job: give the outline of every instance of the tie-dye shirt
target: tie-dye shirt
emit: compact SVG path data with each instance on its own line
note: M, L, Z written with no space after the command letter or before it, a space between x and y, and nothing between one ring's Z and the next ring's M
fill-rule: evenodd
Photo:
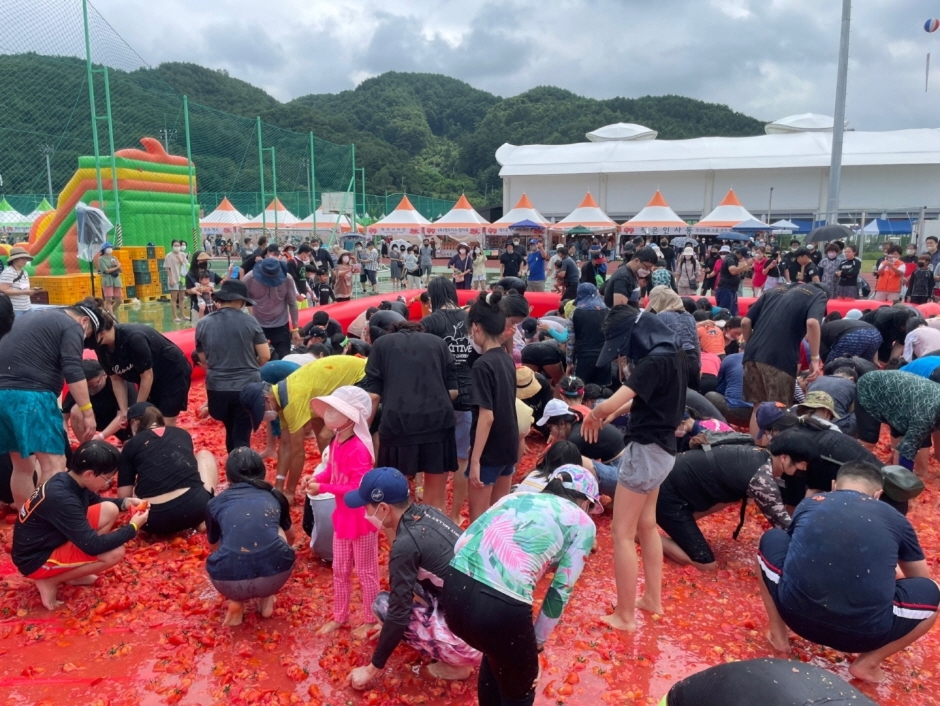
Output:
M535 586L546 571L554 567L555 574L535 625L537 643L543 644L559 620L576 582L583 569L586 557L594 547L596 528L590 517L571 501L546 493L522 493L503 497L469 527L457 542L451 566L458 571L512 598L531 605Z

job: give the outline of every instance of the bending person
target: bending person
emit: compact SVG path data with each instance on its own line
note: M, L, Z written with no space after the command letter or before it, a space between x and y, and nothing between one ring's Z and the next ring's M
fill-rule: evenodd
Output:
M150 403L136 403L128 412L128 422L133 438L124 445L118 479L118 498L136 496L149 501L151 506L149 521L140 528L154 534L163 535L200 527L205 520L207 504L214 494L218 483L218 470L214 455L205 449L195 453L190 433L180 428L167 426L160 410Z
M121 409L113 388L113 383L97 360L85 359L82 364L96 422L95 437L106 439L112 435L124 443L130 438L130 433L124 425L125 416ZM63 421L70 427L75 438L80 439L85 438L86 427L83 413L70 390L65 395L62 402ZM133 384L125 382L126 398L131 404L136 403L136 388Z

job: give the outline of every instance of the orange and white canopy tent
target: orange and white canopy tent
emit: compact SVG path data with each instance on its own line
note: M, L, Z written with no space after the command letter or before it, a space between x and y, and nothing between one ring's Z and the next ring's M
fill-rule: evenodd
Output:
M741 223L751 220L760 223L759 219L755 218L740 202L731 188L724 199L713 211L691 228L692 234L711 235L716 235L729 230ZM767 229L772 229L768 224Z
M550 226L551 231L565 231L580 226L596 232L616 232L618 225L600 209L592 195L588 192L578 207L562 220Z
M329 213L322 212L322 209L317 209L315 213L308 216L301 221L306 228L313 229L315 219L316 225L315 232L333 232L334 229L339 232L345 234L351 232L352 229L350 220L345 214ZM363 232L363 227L357 223L357 231Z
M260 229L265 227L269 230L274 230L275 226L279 229L281 228L292 229L302 229L305 225L281 203L279 199L275 199L268 205L263 215L264 221L261 214L242 225L242 229Z
M548 227L549 222L533 205L527 195L523 193L513 209L506 213L502 217L485 228L486 235L510 235L514 232L509 228L514 224L527 220Z
M249 219L238 211L226 197L225 197L215 210L208 214L200 220L200 229L209 233L232 233L236 232L242 228L244 224L248 223Z
M454 240L480 240L484 233L484 227L490 224L472 206L465 195L461 195L454 207L431 225L424 228L424 235L450 238Z
M627 234L658 235L685 235L688 231L689 225L672 210L658 189L647 206L620 227L620 232Z
M390 213L383 218L367 227L366 232L368 236L392 236L412 242L419 242L423 236L425 226L430 226L431 222L417 211L411 203L407 196L404 196L398 206Z

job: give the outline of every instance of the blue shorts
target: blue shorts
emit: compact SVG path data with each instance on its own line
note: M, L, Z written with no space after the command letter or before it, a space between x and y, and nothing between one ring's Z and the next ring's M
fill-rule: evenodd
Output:
M466 461L469 457L471 442L470 434L472 423L472 411L454 411L456 425L455 426L455 440L457 451L457 459Z
M875 633L852 633L845 618L834 612L824 620L808 616L795 606L789 606L779 598L780 583L783 578L783 569L791 539L786 530L770 529L762 535L759 545L758 560L763 580L781 617L790 629L804 639L845 652L862 653L877 650L907 635L921 622L934 616L940 604L940 587L929 578L905 578L896 580L895 596L892 604L884 607L883 631ZM839 577L833 575L833 582L839 584Z
M514 464L510 464L503 466L491 466L481 465L481 480L485 486L489 486L495 484L500 477L508 476L512 476L515 470ZM463 474L469 478L469 469Z
M49 391L13 390L0 390L0 453L15 452L24 457L37 453L64 455L66 451L67 439L62 422L62 415L56 395Z
M618 481L618 466L604 464L598 461L593 461L593 465L597 479L600 493L609 497L613 498L615 494ZM619 463L619 459L614 459L615 463Z

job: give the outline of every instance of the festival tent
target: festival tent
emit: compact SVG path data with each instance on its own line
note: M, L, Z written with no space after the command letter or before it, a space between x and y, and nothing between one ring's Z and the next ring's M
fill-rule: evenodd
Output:
M414 243L419 242L423 235L424 227L431 225L430 221L418 212L411 203L407 196L404 196L398 206L388 215L371 225L367 227L366 231L369 236L392 236L404 239Z
M251 229L260 229L266 227L269 231L273 231L275 227L291 229L303 228L304 224L281 203L279 199L274 199L268 206L263 215L260 215L253 219L242 224L241 228L246 230Z
M351 223L348 217L344 214L330 213L323 212L322 207L317 209L315 213L308 216L300 221L312 228L315 220L317 232L325 231L330 233L335 229L344 234L351 232ZM361 226L357 225L357 229L361 230Z
M583 226L594 233L607 232L616 232L618 225L600 209L592 195L588 192L578 207L560 221L552 225L550 229L554 231L567 231L578 226Z
M215 210L200 219L200 229L207 233L233 233L238 231L242 226L251 220L242 214L233 206L226 196ZM270 225L274 221L269 221Z
M53 206L49 203L47 199L44 197L40 204L31 212L24 217L27 220L31 223L50 211L55 210Z
M620 232L627 234L676 235L685 235L688 231L688 224L671 209L659 190L657 190L647 206L620 227Z
M789 230L797 230L800 226L792 221L785 219L783 219L771 224L774 229Z
M28 232L32 224L28 217L21 214L13 208L4 197L0 202L0 232Z
M732 188L719 205L709 214L692 228L693 233L708 235L717 235L730 229L746 221L759 221L740 203ZM769 231L770 225L763 224Z
M484 228L486 236L507 236L513 234L512 226L523 221L529 221L536 224L536 229L539 225L547 226L549 222L533 205L527 195L524 192L512 210L506 213L500 218Z
M461 197L450 211L437 220L429 227L425 227L424 232L425 236L436 236L442 238L449 238L457 241L466 240L480 241L484 233L483 228L490 223L473 209L465 195L461 195Z
M910 219L891 220L883 219L873 219L862 229L865 235L911 234L913 230L913 225Z

